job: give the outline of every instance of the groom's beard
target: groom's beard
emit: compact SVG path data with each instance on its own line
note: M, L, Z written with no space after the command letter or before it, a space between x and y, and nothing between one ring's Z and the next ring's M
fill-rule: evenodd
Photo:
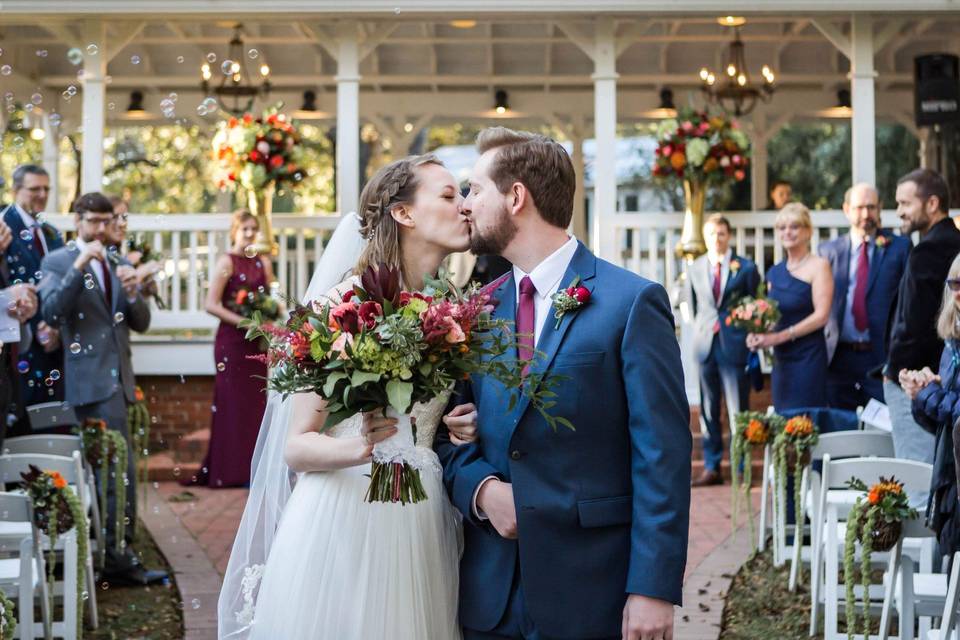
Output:
M493 224L488 231L481 231L478 225L474 223L471 227L470 244L470 251L476 255L500 255L518 232L518 228L505 207L499 211Z

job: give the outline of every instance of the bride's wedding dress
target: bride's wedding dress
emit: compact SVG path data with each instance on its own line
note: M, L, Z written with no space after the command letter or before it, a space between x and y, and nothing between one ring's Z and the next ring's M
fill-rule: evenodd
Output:
M244 580L245 595L260 589L255 603L247 597L247 609L239 614L253 619L249 637L256 640L370 640L386 638L393 640L454 640L460 638L457 616L460 517L450 503L443 487L441 466L432 450L433 439L448 398L444 396L412 409L417 427L417 446L427 450L433 462L420 473L428 499L415 504L367 503L364 499L369 483L369 464L339 470L301 474L285 508L265 566L248 567ZM359 414L327 431L333 437L358 437L362 419Z

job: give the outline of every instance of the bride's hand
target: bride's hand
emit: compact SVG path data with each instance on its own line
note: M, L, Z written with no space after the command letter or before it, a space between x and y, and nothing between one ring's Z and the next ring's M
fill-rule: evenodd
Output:
M471 403L456 406L449 413L442 418L447 427L450 437L451 442L458 446L470 443L477 440L477 412L475 406Z
M381 411L377 410L376 411L366 412L362 414L363 418L360 433L361 438L364 444L364 458L369 457L372 453L373 446L378 443L383 441L397 433L397 419L384 417Z

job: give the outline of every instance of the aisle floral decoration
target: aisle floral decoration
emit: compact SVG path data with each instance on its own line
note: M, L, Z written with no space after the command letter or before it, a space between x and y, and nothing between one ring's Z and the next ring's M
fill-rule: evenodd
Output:
M756 545L750 497L750 490L752 482L752 462L754 449L760 450L774 439L783 426L784 420L781 416L751 411L746 411L736 414L731 446L732 510L731 516L734 531L737 527L737 518L739 510L745 505L752 544ZM742 476L740 471L742 466Z
M4 591L0 588L0 639L5 640L11 640L15 637L17 624L17 619L14 613L14 603L6 595Z
M343 293L341 300L314 301L306 306L296 306L285 325L264 323L257 312L248 324L248 339L266 337L271 345L263 358L272 370L268 385L285 396L302 391L314 391L326 400L325 430L361 412L383 410L388 417L397 417L399 433L374 447L368 502L417 502L427 499L418 472L426 463L415 449L415 426L408 423L412 406L448 393L455 382L477 373L493 377L509 389L521 391L550 426L574 428L567 418L551 415L549 409L554 406L553 378L535 371L522 372L530 362L510 357L518 343L504 320L492 320L493 303L489 293L475 286L463 291L444 279L429 280L423 293L401 290L399 270L382 265L366 269L357 285ZM518 398L511 395L509 412Z
M109 470L112 462L114 469L114 488L117 506L115 523L113 522L116 548L120 550L124 545L126 517L122 505L126 504L126 487L128 480L126 472L127 464L127 445L122 433L107 428L107 424L103 419L88 418L76 430L81 437L84 455L91 467L100 469L99 496L99 505L101 526L107 527L107 486L110 476Z
M133 449L137 475L136 483L141 487L143 504L146 505L147 496L149 447L150 427L151 418L143 389L139 386L135 386L135 402L127 407L127 423Z
M53 612L53 596L54 570L57 556L54 549L59 536L75 528L78 548L77 565L77 639L82 638L83 624L83 595L85 587L85 573L89 539L89 527L84 509L79 498L59 472L47 470L43 471L31 464L28 472L20 474L23 479L22 486L32 501L35 525L49 538L49 548L47 564L47 577L49 589L50 608Z
M854 638L856 623L856 614L854 589L855 583L855 548L858 541L861 545L861 558L860 575L865 594L869 592L871 565L871 555L873 551L888 552L899 540L904 520L917 518L917 511L910 506L903 484L892 477L888 478L880 477L879 482L869 487L860 479L852 478L846 483L850 489L865 492L864 496L858 497L848 517L843 558L846 595L846 624L848 638ZM863 633L868 636L870 623L869 614L865 611L863 618Z
M812 449L819 441L819 430L808 415L800 415L788 419L774 438L773 447L774 470L777 489L774 498L778 503L778 510L786 507L782 504L786 489L788 473L793 475L794 523L802 523L804 518L801 491L803 471L810 462ZM779 531L779 527L774 527L774 531ZM783 545L786 541L780 541Z

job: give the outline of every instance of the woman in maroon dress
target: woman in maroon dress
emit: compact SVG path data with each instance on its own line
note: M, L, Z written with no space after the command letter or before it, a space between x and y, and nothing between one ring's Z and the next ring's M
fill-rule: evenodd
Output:
M240 291L268 290L274 278L269 257L259 255L250 258L248 247L254 243L259 227L256 219L248 210L239 210L233 214L230 235L232 244L230 252L219 257L214 268L205 305L205 310L220 320L214 345L216 373L209 448L201 469L192 480L193 484L207 485L214 488L249 485L251 461L266 403L265 381L267 370L265 363L247 357L260 353L257 343L245 340L245 331L236 326L244 317L231 310Z

